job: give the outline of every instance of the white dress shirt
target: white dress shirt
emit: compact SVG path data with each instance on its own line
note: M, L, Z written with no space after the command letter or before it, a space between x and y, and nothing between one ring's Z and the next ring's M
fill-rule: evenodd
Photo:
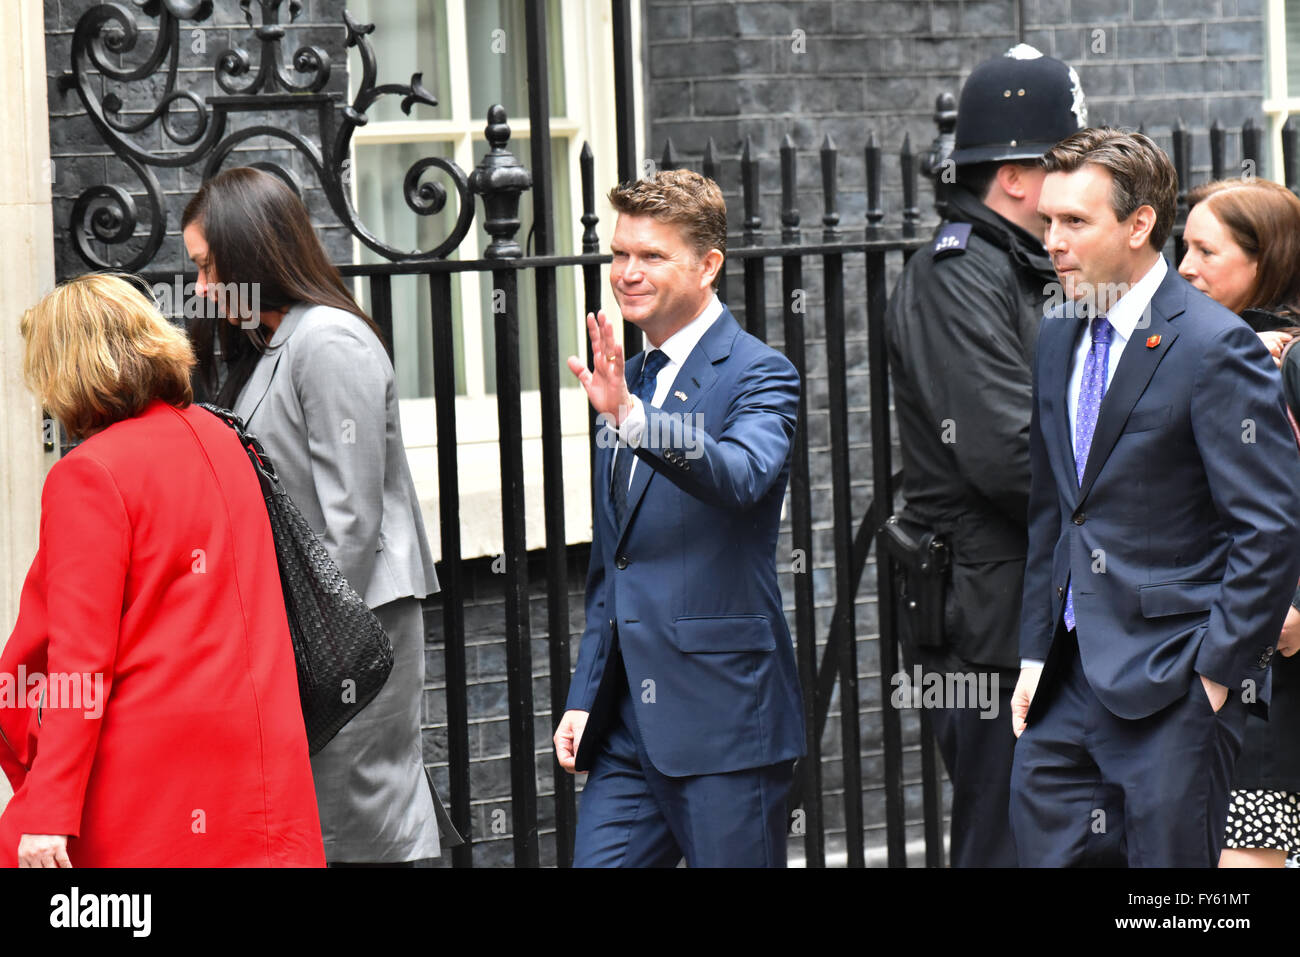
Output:
M1168 267L1164 258L1160 256L1148 272L1112 306L1106 316L1113 330L1109 348L1106 384L1108 389L1125 347L1137 329L1149 326L1148 306L1152 297L1165 277ZM1084 325L1075 349L1068 389L1068 411L1072 442L1075 441L1076 417L1086 357L1092 345L1089 323Z
M1168 267L1163 256L1159 256L1155 263L1141 279L1111 307L1105 316L1113 329L1109 346L1106 385L1108 390L1126 345L1138 330L1149 326L1149 303L1165 277ZM1072 443L1077 455L1076 420L1085 362L1092 345L1091 322L1083 324L1079 342L1075 347L1071 373L1067 390L1068 414ZM1042 666L1043 662L1036 659L1022 659L1021 667Z
M657 347L647 344L645 351L647 357L657 348L663 351L668 360L658 373L651 404L656 407L661 407L669 394L678 373L704 334L722 314L723 305L714 294L701 313ZM647 421L646 412L639 398L633 396L631 410L617 429L619 440L633 448L640 447ZM634 456L629 474L629 483L639 463Z

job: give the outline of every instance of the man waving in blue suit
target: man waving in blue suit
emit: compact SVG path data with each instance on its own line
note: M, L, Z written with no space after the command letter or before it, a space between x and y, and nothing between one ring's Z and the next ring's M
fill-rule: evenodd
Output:
M1047 152L1039 204L1050 254L1067 301L1044 319L1038 343L1030 440L1029 548L1021 623L1022 672L1012 703L1017 744L1012 773L1012 825L1021 865L1058 866L1080 863L1089 835L1114 824L1099 816L1098 791L1109 784L1122 790L1124 834L1130 866L1215 866L1219 857L1232 769L1240 749L1247 707L1265 708L1269 695L1268 668L1300 569L1300 461L1284 411L1277 369L1248 325L1177 276L1159 254L1173 226L1178 179L1168 158L1145 135L1093 128L1072 135Z
M589 771L575 837L575 866L674 866L684 857L689 866L785 866L787 802L794 760L804 753L804 728L795 660L777 581L775 551L799 401L799 377L791 362L743 330L712 290L725 255L726 209L715 182L680 169L617 187L608 197L619 214L612 243L611 287L623 318L642 329L649 346L626 363L605 313L587 317L595 369L572 357L567 361L602 420L594 463L593 541L586 600L586 625L565 713L554 736L558 761L570 772Z

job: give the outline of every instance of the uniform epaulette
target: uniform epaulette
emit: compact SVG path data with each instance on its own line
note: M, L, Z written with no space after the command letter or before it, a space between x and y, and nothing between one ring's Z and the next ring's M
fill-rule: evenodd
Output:
M932 250L934 259L938 260L953 255L964 253L972 230L972 225L968 223L948 223L936 235Z

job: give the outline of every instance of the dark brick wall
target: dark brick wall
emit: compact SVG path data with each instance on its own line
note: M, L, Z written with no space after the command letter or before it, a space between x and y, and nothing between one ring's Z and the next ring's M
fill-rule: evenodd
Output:
M503 576L493 571L493 558L485 558L465 563L463 593L457 598L463 609L465 627L472 822L475 866L511 866L513 862L513 834L511 800ZM550 706L549 634L544 558L539 552L529 559L531 652L533 672L535 758L538 793L540 859L544 866L554 866L556 859L552 733L555 729ZM442 595L426 599L426 685L423 729L424 757L445 804L450 800L447 759L446 668ZM583 597L589 553L587 545L570 548L568 570L570 661L576 662L585 617ZM450 853L441 856L437 866L450 866Z
M865 207L862 148L871 130L883 146L886 223L896 223L902 203L897 154L906 134L919 151L932 142L934 97L946 90L956 95L972 66L1022 40L1077 67L1093 124L1142 125L1166 148L1175 116L1194 133L1194 168L1200 175L1209 169L1208 126L1217 119L1227 129L1230 166L1240 157L1239 128L1248 116L1263 125L1265 25L1263 0L791 0L787 2L678 0L645 0L646 153L658 161L666 139L695 168L710 136L724 158L720 179L737 184L736 160L747 136L764 159L762 218L769 230L779 225L777 150L787 132L800 151L800 210L804 225L820 223L816 151L828 134L841 149L839 176L842 225L861 226ZM738 231L741 217L737 190L728 192L734 229ZM923 215L930 216L931 190L923 179L919 198Z
M667 137L684 156L699 158L710 136L724 156L736 158L747 136L767 159L765 220L769 227L777 222L775 151L787 132L801 151L802 180L816 184L816 150L829 134L840 148L841 216L845 226L861 226L865 209L862 149L869 131L874 129L885 152L886 222L895 222L901 205L897 153L907 133L917 149L928 145L936 133L931 118L936 94L944 90L958 91L962 76L978 61L1003 51L1016 41L1014 1L970 2L812 0L720 3L646 0L645 39L648 149L657 158ZM821 195L805 189L800 207L805 223L820 223ZM734 225L739 225L739 205L732 203ZM920 202L928 209L928 190Z
M1025 40L1077 67L1088 100L1090 123L1142 127L1167 149L1172 148L1169 132L1176 117L1193 133L1193 183L1209 178L1210 165L1208 128L1216 119L1227 131L1227 167L1231 173L1241 159L1239 129L1248 116L1265 129L1262 105L1265 89L1265 0L1025 0ZM1261 175L1272 175L1265 148Z
M53 198L57 275L61 280L89 270L67 238L72 204L84 189L105 183L120 185L132 194L142 219L135 236L147 237L151 220L146 194L138 176L103 143L75 91L60 92L57 79L71 68L72 37L78 21L98 0L44 0L51 151L54 170ZM240 44L251 54L254 75L261 60L261 46L248 26L236 0L215 0L213 16L201 23L182 21L177 88L192 90L201 97L223 92L214 81L213 66L223 49ZM245 143L226 162L226 167L267 159L292 169L305 187L304 196L330 254L338 261L349 261L352 247L350 236L334 219L308 162L295 150L257 139ZM300 45L315 44L335 54L327 91L347 92L347 65L343 57L345 32L341 19L346 0L303 0L301 17L289 27L283 45L288 59ZM179 232L180 215L186 201L202 182L202 162L186 168L153 168L164 194L167 238L149 270L179 272L185 259ZM95 77L95 94L118 93L124 105L117 119L125 123L139 122L156 107L167 74L163 68L150 80L122 83ZM295 113L264 113L231 119L227 133L255 123L275 126L320 142L314 119ZM158 21L128 4L140 31L134 50L114 56L120 68L143 64L156 41ZM161 154L186 152L153 124L133 138L142 149ZM193 114L187 105L176 113L176 127L185 132L193 128ZM128 259L120 247L97 247L110 262ZM142 245L139 239L125 245L133 251ZM288 21L288 3L282 7L281 20ZM255 23L261 25L260 12L254 3Z

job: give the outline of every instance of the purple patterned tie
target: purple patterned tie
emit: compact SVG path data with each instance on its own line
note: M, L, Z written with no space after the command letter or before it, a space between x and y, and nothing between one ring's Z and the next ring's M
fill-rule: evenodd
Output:
M1106 317L1097 317L1091 321L1092 346L1087 355L1082 376L1076 414L1075 433L1075 462L1078 482L1081 486L1102 400L1106 390L1110 343L1112 328ZM1073 630L1076 624L1073 603L1073 589L1071 583L1067 596L1063 617L1067 630Z

